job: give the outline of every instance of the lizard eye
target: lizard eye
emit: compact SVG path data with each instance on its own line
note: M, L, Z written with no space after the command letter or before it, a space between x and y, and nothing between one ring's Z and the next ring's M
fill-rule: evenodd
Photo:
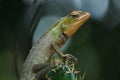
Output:
M77 14L74 14L70 15L74 18L76 18L80 16Z
M80 16L79 12L75 12L75 11L71 13L70 16L74 18L78 18Z

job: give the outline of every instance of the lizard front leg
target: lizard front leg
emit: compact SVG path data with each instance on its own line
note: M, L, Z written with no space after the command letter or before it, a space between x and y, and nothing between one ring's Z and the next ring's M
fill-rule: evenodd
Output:
M37 64L33 66L33 72L36 73L35 79L38 80L45 80L44 75L47 74L48 71L54 68L55 68L55 66L49 63L43 63L41 64Z
M37 64L33 66L33 72L37 74L35 77L36 80L44 80L44 75L47 74L48 71L56 67L54 66L56 65L54 65L50 63L40 63L42 64ZM53 42L52 41L52 46L57 54L59 54L61 58L62 57L64 59L68 58L72 58L73 59L77 62L77 57L76 59L73 55L69 54L63 54L60 50L58 46Z
M76 62L77 62L77 58L70 54L63 54L59 48L55 43L56 42L52 42L52 46L58 55L60 55L60 57L64 59L69 58L67 59L71 58Z

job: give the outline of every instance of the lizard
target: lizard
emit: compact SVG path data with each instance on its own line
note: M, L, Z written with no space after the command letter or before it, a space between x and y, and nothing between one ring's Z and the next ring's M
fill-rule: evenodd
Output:
M29 53L23 65L23 67L21 73L20 80L40 80L44 79L44 75L50 70L54 68L55 68L56 64L51 62L52 57L54 53L58 54L60 57L64 59L68 57L71 58L75 59L75 60L77 59L73 56L69 54L63 54L61 50L60 49L71 36L82 26L82 24L86 22L90 16L90 13L86 12L84 12L75 10L71 12L71 13L64 17L59 20L54 24L52 26L47 32L43 34L39 40L34 44Z

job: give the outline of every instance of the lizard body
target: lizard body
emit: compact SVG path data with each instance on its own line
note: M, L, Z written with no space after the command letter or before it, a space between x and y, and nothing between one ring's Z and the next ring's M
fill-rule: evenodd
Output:
M58 21L50 28L48 32L47 32L35 43L30 51L29 55L28 55L26 60L24 64L22 69L21 76L20 80L36 80L40 77L41 77L39 71L40 69L42 73L42 69L43 69L43 73L44 72L44 68L43 67L47 67L45 66L44 66L41 68L37 67L38 68L34 70L36 71L33 71L33 67L36 65L40 64L49 63L54 65L56 65L50 62L50 61L52 57L52 56L55 52L59 54L62 57L71 56L69 55L65 55L60 52L60 50L55 49L58 48L59 48L63 46L69 37L71 37L88 18L89 18L90 14L86 12L78 11L74 11L72 12L68 15L62 18ZM50 68L45 68L48 70L52 68L48 66ZM39 76L38 74L39 72ZM37 76L38 78L36 78Z

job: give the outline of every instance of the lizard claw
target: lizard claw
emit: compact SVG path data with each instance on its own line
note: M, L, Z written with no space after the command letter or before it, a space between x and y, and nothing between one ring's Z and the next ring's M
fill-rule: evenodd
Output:
M70 54L67 54L63 55L63 59L64 58L68 60L72 60L71 59L76 63L78 62L78 59L72 55Z

